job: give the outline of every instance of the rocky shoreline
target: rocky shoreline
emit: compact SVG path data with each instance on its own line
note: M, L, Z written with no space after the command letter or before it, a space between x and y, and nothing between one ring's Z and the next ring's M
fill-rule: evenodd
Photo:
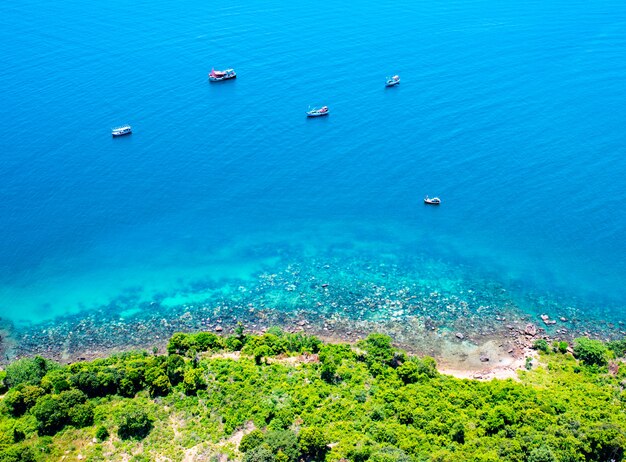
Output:
M569 323L568 327L560 327L551 332L546 329L554 323L544 323L544 319L533 320L528 316L519 316L513 319L496 316L489 323L485 320L481 323L460 321L454 326L448 326L429 317L409 316L385 321L379 320L355 319L335 313L330 315L301 310L292 313L278 310L249 308L246 316L239 312L231 315L221 309L208 315L207 309L190 310L167 317L158 316L121 318L108 317L96 312L85 316L74 316L39 326L6 330L3 339L3 363L26 356L39 355L64 363L95 359L117 352L138 349L163 352L170 336L176 332L212 331L222 335L230 335L240 322L247 332L258 334L273 326L279 326L290 332L302 332L318 336L327 341L355 342L373 332L381 332L390 335L396 344L412 353L432 356L447 367L475 371L493 368L507 359L525 358L535 340L541 338L549 341L560 340L570 341L579 336L607 339L619 337L625 333L617 328L612 332L593 330L591 325L572 326L570 321L558 320L562 325ZM466 324L463 329L457 324Z
M259 333L276 324L289 332L303 331L331 341L355 342L374 331L389 334L397 345L413 353L433 356L443 364L479 370L506 360L524 358L535 339L568 340L582 336L603 339L620 338L626 334L626 328L621 321L616 324L582 317L583 310L538 296L525 302L538 307L535 315L521 308L508 290L487 278L469 276L465 268L447 268L446 279L442 281L440 268L419 260L401 264L396 257L390 263L339 259L308 260L305 266L285 262L281 271L260 273L251 281L232 280L204 282L189 290L203 295L203 302L171 305L164 294L146 301L132 295L112 301L109 305L38 324L14 326L7 322L3 329L1 362L6 363L20 357L40 355L65 363L105 356L113 352L137 349L163 351L170 336L176 332L211 331L227 335L240 323L250 333ZM430 273L425 273L424 267L430 267Z

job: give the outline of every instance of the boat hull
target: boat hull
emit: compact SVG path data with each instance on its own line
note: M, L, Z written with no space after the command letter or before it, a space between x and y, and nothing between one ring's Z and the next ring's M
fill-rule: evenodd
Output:
M115 137L128 135L132 133L132 128L129 126L120 126L122 127L117 127L112 129L112 136Z
M324 112L326 113L307 113L307 117L319 117L326 116L330 113L328 112Z
M440 201L436 202L437 201L424 200L424 203L427 205L440 205L441 202Z
M232 75L234 76L215 77L209 76L209 81L214 82L219 82L227 80L235 79L236 77L236 75Z

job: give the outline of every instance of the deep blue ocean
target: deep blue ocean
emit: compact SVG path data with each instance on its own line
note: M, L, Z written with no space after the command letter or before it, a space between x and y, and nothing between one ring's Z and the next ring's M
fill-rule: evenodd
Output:
M0 20L0 121L5 128L0 139L0 316L21 323L34 323L101 307L127 293L172 304L202 300L207 281L234 287L291 264L308 265L341 256L343 278L364 281L361 258L376 266L377 254L397 258L396 275L407 261L424 262L424 285L453 287L446 277L464 272L510 292L521 308L540 313L537 301L574 306L591 318L620 320L626 316L626 4L622 1L400 0L390 4L362 1L135 1L21 0L5 4ZM213 68L236 68L238 79L211 85L206 74ZM327 118L306 119L306 109L327 104L332 112ZM131 123L133 135L112 139L110 127ZM385 89L385 76L400 74L401 86ZM421 201L426 194L443 199L440 207L425 206Z

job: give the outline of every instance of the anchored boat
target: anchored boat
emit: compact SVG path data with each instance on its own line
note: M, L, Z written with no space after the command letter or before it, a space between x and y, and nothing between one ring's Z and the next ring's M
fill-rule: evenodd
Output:
M441 201L439 197L429 198L427 195L424 199L424 203L426 204L433 205L440 205Z
M400 79L399 75L395 75L392 77L387 77L386 82L386 86L389 87L395 86L400 84Z
M314 117L325 116L329 114L329 110L327 106L324 106L320 108L319 109L315 108L308 110L307 113L306 113L308 117Z
M236 78L236 74L235 70L231 68L232 69L220 70L222 71L213 69L208 75L209 81L216 82Z
M127 135L132 133L132 129L130 125L124 125L122 126L116 127L112 129L112 136L117 137L115 136L120 136Z

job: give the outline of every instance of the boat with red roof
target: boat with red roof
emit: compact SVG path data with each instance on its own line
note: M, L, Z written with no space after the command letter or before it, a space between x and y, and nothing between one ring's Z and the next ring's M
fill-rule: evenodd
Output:
M232 69L221 70L217 70L213 69L208 75L209 81L215 82L232 79L236 78L236 74L235 70L231 68Z

